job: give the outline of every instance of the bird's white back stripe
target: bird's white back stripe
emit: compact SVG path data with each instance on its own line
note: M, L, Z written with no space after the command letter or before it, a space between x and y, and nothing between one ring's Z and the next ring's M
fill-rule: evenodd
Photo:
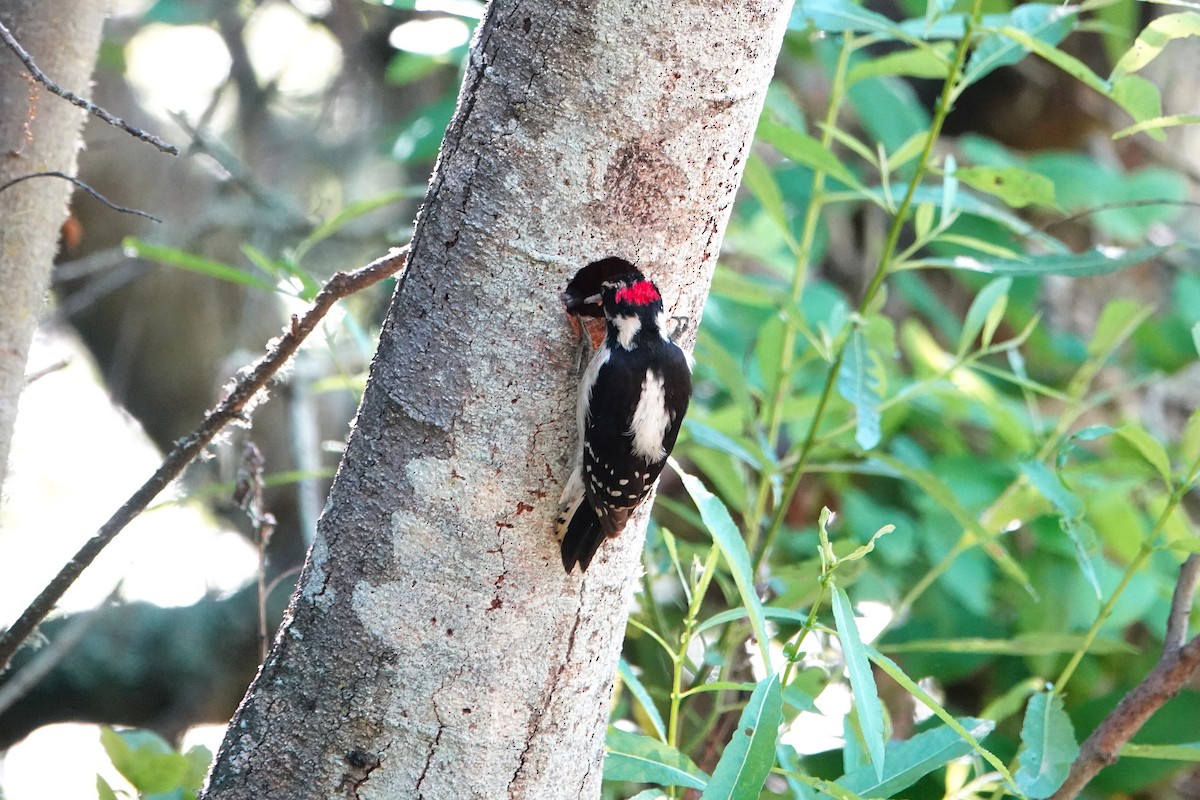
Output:
M634 412L629 433L633 438L633 452L648 462L655 462L667 457L663 444L665 435L670 423L670 417L666 405L663 378L653 370L647 370L641 389L639 400Z

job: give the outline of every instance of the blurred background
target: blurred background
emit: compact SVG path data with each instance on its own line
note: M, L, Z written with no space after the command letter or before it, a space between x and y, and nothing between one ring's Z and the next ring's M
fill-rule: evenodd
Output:
M94 119L87 124L79 177L114 202L154 213L162 223L116 212L78 191L63 231L52 304L32 353L0 523L0 618L8 621L153 469L172 442L193 429L238 368L253 361L333 271L359 266L406 241L456 97L468 41L483 6L473 0L112 0L93 87L73 87L103 107L182 148L173 159ZM1108 276L1013 278L993 331L1022 341L997 357L1026 385L967 370L881 417L889 453L939 479L959 506L894 472L843 468L852 447L819 450L765 568L767 593L784 605L811 602L818 511L828 505L859 540L886 523L897 527L854 580L868 623L890 645L978 637L1009 639L1084 630L1096 615L1097 586L1112 587L1160 499L1136 447L1114 436L1063 445L1092 489L1079 513L1092 533L1095 576L1080 569L1055 508L1025 518L1007 541L1038 596L977 548L949 562L932 588L911 591L956 546L961 510L976 516L1009 486L1062 410L1064 394L1083 366L1096 362L1085 424L1138 426L1175 454L1200 391L1191 327L1200 320L1200 277L1182 249ZM146 728L176 746L215 745L262 656L261 610L273 632L311 538L359 396L392 283L341 303L247 423L231 431L90 568L42 631L49 645L25 649L0 687L0 785L6 799L93 797L98 771L114 786L124 785L101 748L98 724ZM964 215L930 254L948 258L981 241L1003 256L1016 229L1044 232L1068 250L1195 242L1200 145L1190 128L1173 129L1166 141L1108 135L1130 123L1118 108L1045 61L1029 58L997 70L965 92L947 121L940 152L965 165L1016 166L1054 181L1054 203ZM773 371L796 263L788 239L802 230L813 170L762 144L755 151L770 180L748 180L733 217L697 347L697 402L678 450L740 519L754 503L753 478L779 482L766 452L801 440L822 380L818 345L801 340L780 429L764 437L761 412L780 384ZM989 277L965 272L913 270L895 274L881 310L894 325L879 368L885 397L927 380L953 358L971 302ZM1072 711L1084 733L1152 664L1180 557L1164 550L1136 579L1104 631L1105 649L1082 668ZM888 221L880 208L852 199L823 207L799 308L814 330L836 330L867 284ZM1035 647L996 653L910 646L902 662L912 675L937 675L939 697L973 714L1032 676L1049 674L1067 653ZM840 125L865 142L894 151L927 126L941 81L880 71L854 87ZM812 133L828 99L831 50L810 32L792 30L785 41L765 118ZM1059 46L1104 75L1155 12L1131 0L1107 4ZM1146 70L1169 113L1200 108L1196 42L1181 38ZM674 537L655 526L647 543L647 589L639 605L648 625L675 624ZM844 747L845 684L827 669L814 682L802 754ZM1146 761L1110 775L1100 792L1199 797L1200 781L1174 763ZM1102 314L1116 299L1147 311L1102 365L1089 349ZM668 483L658 516L688 554L704 536ZM625 656L649 686L670 683L652 646L632 630ZM1163 736L1194 728L1198 694L1189 690L1155 718ZM894 19L923 15L924 3L880 4L875 9ZM636 710L619 695L613 718L637 722ZM702 739L690 750L704 767ZM846 139L838 155L857 157Z

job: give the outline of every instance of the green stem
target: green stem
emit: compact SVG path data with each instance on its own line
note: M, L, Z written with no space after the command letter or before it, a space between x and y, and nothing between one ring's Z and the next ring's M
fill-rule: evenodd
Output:
M812 177L809 198L796 255L796 268L793 274L789 301L793 307L798 307L803 293L824 201L824 191L827 174L824 170L815 169ZM766 436L769 452L775 452L783 419L783 408L790 386L789 376L793 368L798 326L793 315L786 315L783 340L777 366L778 384L767 408ZM853 37L845 34L831 80L829 97L820 140L826 150L831 148L838 117L845 95L850 56L857 46ZM763 518L771 495L772 484L771 475L760 475L756 496L745 529L749 536L748 551L755 552Z
M1146 561L1158 546L1158 539L1164 527L1181 502L1184 496L1193 488L1200 470L1200 458L1192 464L1185 479L1176 486L1171 493L1165 506L1159 515L1151 531L1126 569L1119 583L1098 614L1079 647L1075 651L1055 683L1054 691L1061 695L1067 683L1097 636L1104 623L1109 619L1118 601L1134 576L1139 572Z
M673 659L673 669L671 699L668 724L668 743L673 747L678 747L679 717L682 702L685 696L682 689L683 673L688 649L691 643L700 609L718 562L720 551L717 545L711 546L700 577L692 591L692 598L688 608L679 642L678 656Z
M928 135L903 199L892 218L877 266L858 307L859 315L864 315L874 302L892 266L901 233L915 194L928 169L932 152L949 111L975 29L982 14L982 0L973 0L971 13L957 48L951 71L943 85L941 97L935 109ZM755 568L759 566L772 547L809 460L848 345L848 338L844 338L839 346L823 387L820 400L812 418L797 461L786 482L762 546L755 551Z

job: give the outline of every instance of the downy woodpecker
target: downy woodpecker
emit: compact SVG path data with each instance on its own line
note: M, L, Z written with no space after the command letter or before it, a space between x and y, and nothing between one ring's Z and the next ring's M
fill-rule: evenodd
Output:
M583 374L578 403L579 452L562 498L562 511L557 522L563 565L569 574L577 563L585 572L604 537L616 537L624 528L631 514L648 497L675 443L691 394L690 364L685 354L668 336L662 298L655 284L624 259L608 258L585 267L570 284L564 296L568 312L586 316L605 316L607 333Z

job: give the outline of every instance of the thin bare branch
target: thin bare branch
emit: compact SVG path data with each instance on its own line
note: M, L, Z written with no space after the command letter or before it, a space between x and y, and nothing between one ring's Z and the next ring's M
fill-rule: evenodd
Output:
M1192 554L1183 564L1172 602L1163 654L1157 664L1138 685L1126 695L1084 742L1067 778L1049 800L1074 800L1101 769L1116 762L1121 747L1131 739L1154 713L1179 692L1188 681L1200 671L1200 635L1183 645L1188 619L1200 573L1200 558Z
M98 117L107 123L123 130L137 138L147 142L164 152L173 155L179 155L179 150L156 136L140 129L113 115L104 109L60 86L45 75L4 24L0 21L0 39L16 54L34 79L43 85L51 92Z
M42 171L18 176L0 186L0 193L13 186L27 180L42 177L57 177L69 181L86 192L105 205L119 212L132 214L144 217L161 224L162 219L143 211L121 206L110 201L85 182L71 175L58 171Z
M45 587L11 627L0 636L0 672L5 668L20 645L28 638L65 592L112 539L179 475L225 425L239 417L247 404L291 357L336 301L367 287L401 270L407 261L408 246L394 249L384 257L356 270L334 274L314 299L313 305L303 317L292 316L291 322L283 334L269 345L267 353L253 365L240 371L228 395L208 412L201 424L187 436L177 441L155 473L126 501Z
M0 715L4 714L15 704L24 697L72 651L88 631L101 617L106 608L116 604L124 581L120 581L101 604L90 611L78 615L65 626L58 635L44 647L21 669L9 677L0 687Z

